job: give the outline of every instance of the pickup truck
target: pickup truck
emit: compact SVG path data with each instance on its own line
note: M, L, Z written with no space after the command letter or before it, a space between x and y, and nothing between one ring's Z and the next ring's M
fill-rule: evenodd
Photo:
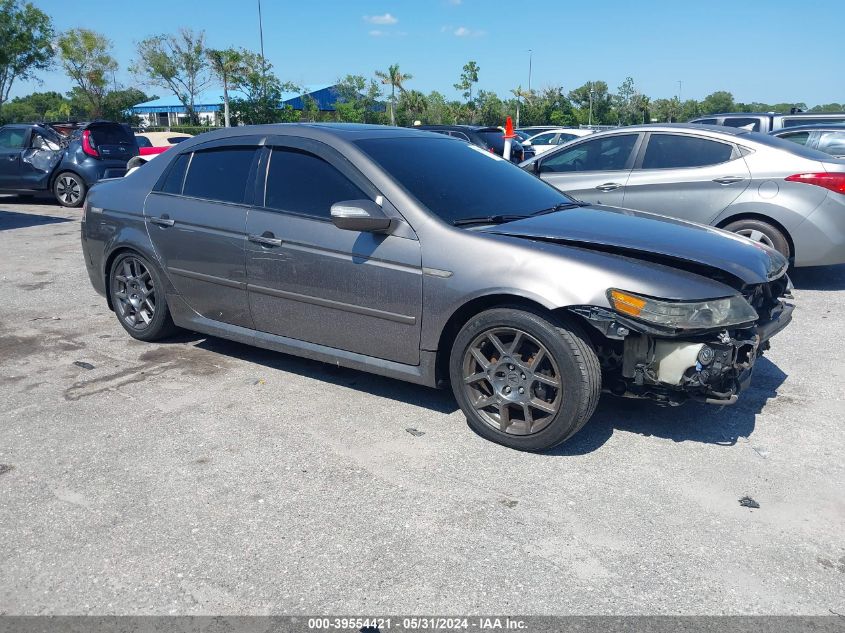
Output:
M845 123L845 113L796 112L787 114L771 113L723 113L710 115L690 120L689 123L720 125L744 129L757 132L766 133L789 127L810 124L830 124Z
M128 160L140 153L134 136L127 126L109 121L96 121L88 123L70 125L30 124L11 124L0 127L0 193L12 193L25 196L50 190L62 206L77 207L83 204L88 189L98 180L125 176Z

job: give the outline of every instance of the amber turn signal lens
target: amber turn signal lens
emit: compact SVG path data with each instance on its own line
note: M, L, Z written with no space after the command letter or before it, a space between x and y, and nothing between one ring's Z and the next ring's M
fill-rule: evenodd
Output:
M621 313L636 317L640 315L646 304L646 300L636 296L615 289L610 291L610 297L616 310Z

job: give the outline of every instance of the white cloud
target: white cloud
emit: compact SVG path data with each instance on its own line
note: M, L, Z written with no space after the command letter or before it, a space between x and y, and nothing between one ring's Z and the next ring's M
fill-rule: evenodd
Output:
M386 13L382 15L364 16L363 19L367 22L378 25L392 25L398 23L398 19L390 13Z
M475 30L468 28L464 26L460 26L452 31L453 35L457 37L478 37L484 35L486 31L480 30Z
M370 30L368 34L373 37L380 37L386 34L383 31L377 29L373 29L375 30Z

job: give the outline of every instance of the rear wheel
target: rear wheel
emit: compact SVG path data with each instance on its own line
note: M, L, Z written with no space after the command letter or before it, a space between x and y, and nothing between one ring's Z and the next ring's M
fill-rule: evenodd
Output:
M450 379L455 396L473 430L487 439L518 450L541 451L562 443L577 432L591 417L599 398L601 387L601 375L598 359L588 340L576 327L554 321L547 315L517 308L498 308L481 313L470 320L457 335L450 357Z
M83 204L87 190L85 182L76 174L72 172L63 172L58 175L54 181L53 190L55 196L60 205L67 207L78 207Z
M113 263L109 277L109 290L113 308L122 327L134 338L144 341L155 341L172 335L177 329L170 316L163 285L157 270L148 260L133 252L127 252L118 256Z
M755 219L744 219L726 225L723 229L736 233L753 241L761 243L779 252L787 258L791 257L789 241L781 230L770 224L764 221Z

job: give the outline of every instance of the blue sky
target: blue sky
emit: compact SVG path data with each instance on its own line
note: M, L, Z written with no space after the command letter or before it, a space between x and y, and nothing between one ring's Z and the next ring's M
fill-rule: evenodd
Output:
M406 86L428 92L436 88L450 97L458 97L453 87L466 60L476 60L481 68L479 88L496 91L501 97L517 85L528 86L529 49L533 49L532 88L562 84L567 91L589 80L606 80L612 91L630 74L641 91L653 98L676 96L682 80L682 98L701 98L716 90L729 90L738 101L829 103L845 101L845 72L842 68L845 0L768 0L764 1L722 0L688 3L678 0L607 0L600 2L561 0L504 1L494 0L263 0L265 51L280 78L302 84L330 83L347 73L369 76L395 62L414 77ZM184 26L205 30L209 46L258 48L257 0L218 0L147 2L116 2L112 0L31 0L54 18L58 30L83 26L108 34L114 44L113 52L122 67L116 78L123 85L136 85L128 70L137 40ZM38 89L67 91L71 84L59 71L42 74L43 84L18 83L12 96Z

